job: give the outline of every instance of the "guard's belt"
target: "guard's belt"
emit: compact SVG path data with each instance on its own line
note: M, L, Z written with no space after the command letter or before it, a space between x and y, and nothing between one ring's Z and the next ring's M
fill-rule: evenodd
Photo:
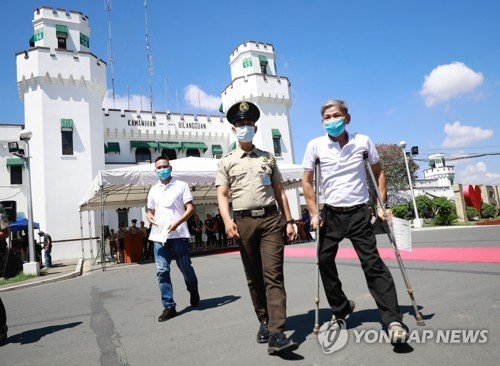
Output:
M353 212L358 210L367 205L365 204L360 204L352 206L344 207L331 206L327 204L324 205L327 210L337 213L344 213Z
M254 209L244 210L233 211L234 217L235 218L243 218L247 217L260 218L268 216L274 214L278 212L276 205L272 205L268 206Z

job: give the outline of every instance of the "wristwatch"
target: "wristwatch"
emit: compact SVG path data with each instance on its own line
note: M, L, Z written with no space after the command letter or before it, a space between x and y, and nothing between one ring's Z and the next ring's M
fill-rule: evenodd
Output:
M294 224L294 220L292 218L291 220L287 220L286 223L287 224Z

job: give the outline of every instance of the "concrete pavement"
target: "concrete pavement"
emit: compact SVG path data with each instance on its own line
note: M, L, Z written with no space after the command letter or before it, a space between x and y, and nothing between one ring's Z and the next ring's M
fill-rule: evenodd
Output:
M347 295L356 302L356 310L348 320L349 340L344 348L331 354L324 354L312 333L316 266L311 258L285 258L285 278L288 297L288 333L301 342L301 347L294 353L283 358L267 356L265 346L254 342L258 326L252 307L241 262L237 253L192 258L200 282L201 304L197 309L189 307L189 296L177 267L173 265L172 271L175 299L181 316L160 324L156 319L161 311L160 297L153 263L112 268L105 272L95 271L75 279L1 294L7 310L9 330L8 343L0 348L0 365L30 365L34 363L45 365L137 365L141 364L210 365L243 365L268 364L323 365L335 363L351 365L401 365L427 365L441 364L468 365L473 362L483 365L496 365L500 355L498 347L500 319L500 264L487 263L405 262L410 279L415 290L415 296L426 321L425 330L488 329L488 342L484 344L438 344L434 342L397 347L379 343L355 342L355 332L381 330L380 318L374 302L367 290L363 274L357 260L343 259L338 261L339 272ZM443 241L459 250L465 246L500 246L500 231L499 227L479 230L436 231L414 235L414 245L431 246ZM410 314L411 308L396 261L386 261L396 281L401 309L410 328L419 330ZM325 321L331 316L322 289L320 320ZM296 246L310 248L312 243ZM379 238L380 246L384 248L383 238Z

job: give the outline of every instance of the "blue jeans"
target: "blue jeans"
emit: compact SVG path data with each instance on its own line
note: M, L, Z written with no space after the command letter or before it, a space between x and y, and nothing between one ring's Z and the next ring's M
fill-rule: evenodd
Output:
M44 257L45 267L51 267L52 265L51 254L46 252L45 251Z
M154 254L157 271L157 276L161 295L161 299L163 307L166 308L174 307L176 305L173 299L173 289L170 276L170 264L172 259L175 259L178 267L183 275L188 292L196 292L198 287L198 283L196 275L191 263L189 251L189 238L178 238L176 239L168 239L164 245L162 245L158 242L154 242Z

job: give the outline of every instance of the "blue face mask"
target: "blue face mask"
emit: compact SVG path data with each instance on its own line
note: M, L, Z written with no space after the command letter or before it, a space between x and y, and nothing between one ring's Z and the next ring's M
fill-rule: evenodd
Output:
M157 175L160 180L165 180L169 178L170 178L172 169L173 168L169 167L167 168L163 168L159 170L157 170Z
M242 126L240 127L236 127L236 135L237 139L241 142L247 143L252 141L255 134L255 126Z
M343 117L340 117L331 119L325 121L324 126L324 127L328 134L334 137L338 137L339 136L344 132L345 128L345 118Z

